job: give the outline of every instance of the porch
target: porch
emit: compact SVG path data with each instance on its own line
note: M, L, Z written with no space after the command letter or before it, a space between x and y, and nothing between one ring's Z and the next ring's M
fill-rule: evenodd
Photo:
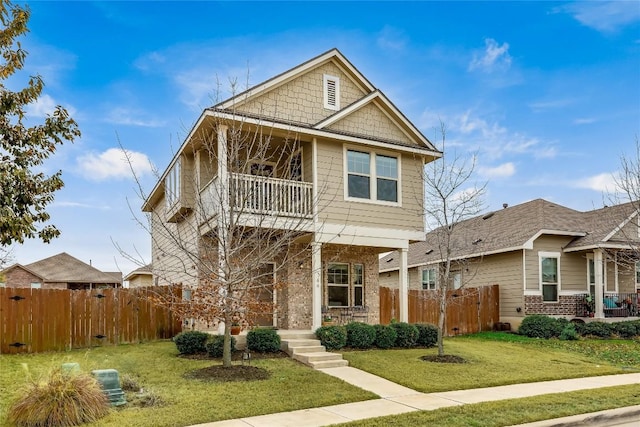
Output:
M615 318L640 317L640 293L606 293L603 297L603 310L605 318ZM582 294L576 296L575 308L576 310L576 317L594 317L595 311L595 296L591 294Z

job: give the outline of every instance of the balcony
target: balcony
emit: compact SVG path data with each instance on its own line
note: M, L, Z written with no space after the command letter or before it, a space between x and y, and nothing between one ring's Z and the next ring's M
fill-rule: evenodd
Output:
M311 183L298 181L236 173L231 173L229 185L229 203L233 205L233 209L237 215L265 216L275 218L311 219L313 214L313 188ZM216 216L220 202L218 177L216 177L201 190L201 223Z

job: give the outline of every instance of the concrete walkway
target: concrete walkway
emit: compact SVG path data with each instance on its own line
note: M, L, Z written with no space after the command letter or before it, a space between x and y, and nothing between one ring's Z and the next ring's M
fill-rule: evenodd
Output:
M379 395L381 399L372 400L301 410L200 424L192 427L317 427L383 416L393 415L422 410L432 410L452 406L534 396L538 395L640 383L640 373L614 375L531 383L476 389L431 393L421 393L352 367L338 367L319 370L325 373L341 379L349 383ZM627 409L627 414L634 410L633 414L638 414L638 407ZM559 424L539 424L551 426Z

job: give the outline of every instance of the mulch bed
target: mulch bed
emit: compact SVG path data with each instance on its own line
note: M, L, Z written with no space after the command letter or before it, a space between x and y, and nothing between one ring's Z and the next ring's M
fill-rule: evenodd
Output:
M255 381L268 379L272 374L265 369L250 365L250 363L241 364L243 357L243 351L236 351L232 353L232 361L235 363L230 367L224 367L221 365L215 365L187 372L184 376L185 378L211 382L226 382L249 381ZM265 353L251 352L251 361L264 359L285 358L289 356L285 353L281 351L276 353ZM180 355L179 357L195 360L210 360L221 361L221 358L211 358L207 353L189 355Z
M443 356L435 355L429 355L425 356L422 356L420 359L424 361L436 363L468 363L465 359L459 356L453 355L441 355Z

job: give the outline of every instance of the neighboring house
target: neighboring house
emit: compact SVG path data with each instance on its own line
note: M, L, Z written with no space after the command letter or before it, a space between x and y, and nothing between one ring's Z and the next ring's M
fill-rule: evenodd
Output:
M4 286L19 288L68 289L77 290L82 289L113 288L122 286L122 272L103 272L63 252L57 255L46 258L27 265L15 264L0 272L0 277L4 277Z
M502 321L519 325L523 317L530 314L544 314L571 318L588 316L591 311L596 318L609 317L636 316L638 312L638 293L640 289L640 223L637 204L628 203L585 212L581 212L541 199L532 201L486 214L455 224L451 246L452 272L450 276L450 287L476 287L498 284L500 288L500 316ZM436 290L443 263L438 244L438 229L426 234L426 240L410 245L408 260L411 289ZM380 259L380 286L396 287L399 266L397 253L391 253Z
M131 288L153 286L153 276L151 266L151 264L149 264L132 271L124 277L124 281L128 281L128 287Z
M285 284L275 303L278 316L267 322L283 329L308 329L320 326L323 312L339 313L350 307L368 307L368 322L376 322L379 315L378 275L378 253L400 249L405 256L410 243L424 239L422 167L442 155L417 128L335 48L204 111L144 203L142 210L151 214L153 272L163 272L160 283L192 283L193 260L181 258L175 242L159 234L158 228L171 229L176 235L185 235L199 221L221 218L228 209L226 196L215 197L215 188L269 188L270 196L248 201L256 215L266 215L273 219L271 228L286 227L285 217L303 220L304 240L312 242L300 258L297 268L284 271L273 280ZM204 134L212 138L208 145L222 155L231 128L240 128L248 135L262 132L270 138L272 152L285 153L294 134L299 148L288 157L249 166L243 173L229 171L224 154L213 160L202 148ZM221 231L215 223L210 227L203 227L191 238L194 247L202 243L206 234ZM241 197L255 197L251 191ZM246 214L247 224L253 219Z

